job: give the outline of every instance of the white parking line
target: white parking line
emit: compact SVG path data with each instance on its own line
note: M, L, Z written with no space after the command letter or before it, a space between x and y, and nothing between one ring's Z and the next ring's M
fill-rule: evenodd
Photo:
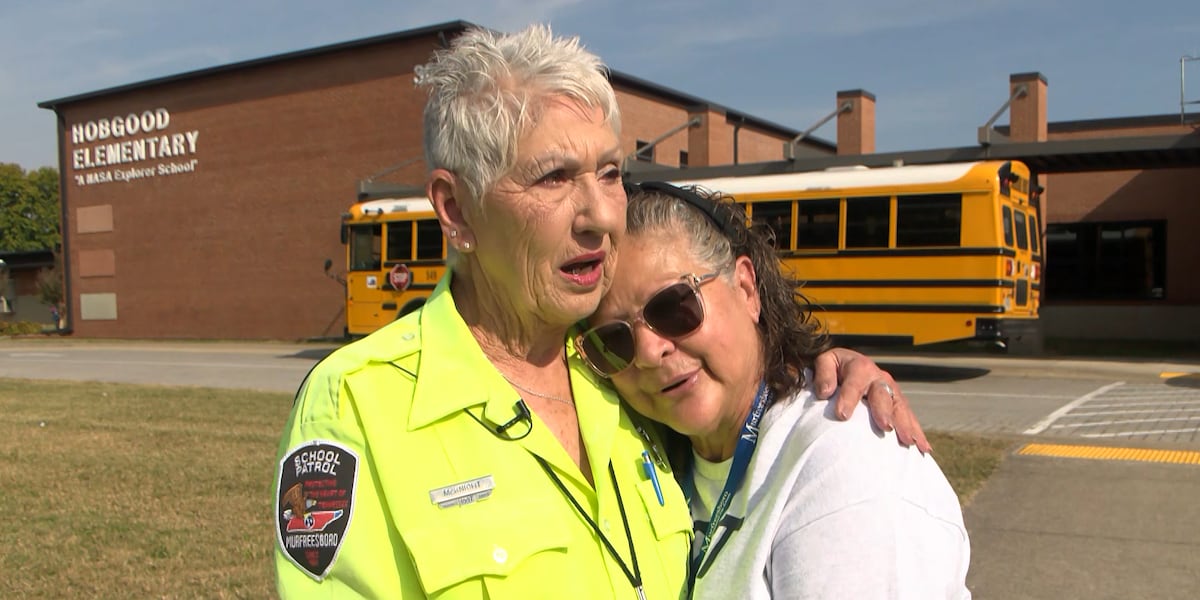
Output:
M1104 426L1123 424L1142 423L1173 421L1195 421L1200 420L1200 415L1185 417L1151 418L1147 419L1133 419L1101 421L1071 424L1057 424L1049 426L1052 429L1059 429Z
M1103 415L1130 414L1140 414L1152 412L1157 412L1151 409L1137 409L1133 410L1121 410L1107 411L1085 412L1073 412L1068 417L1087 417ZM1195 411L1200 410L1200 405L1193 408L1185 408L1175 409L1175 411ZM1090 408L1096 405L1089 405Z
M1136 401L1142 398L1144 393L1149 389L1153 389L1156 396L1167 398L1188 398L1194 395L1194 390L1188 389L1180 389L1174 390L1162 387L1156 388L1148 388L1148 386L1142 386L1135 388L1129 386L1133 389L1122 390L1122 393L1115 393L1106 395L1106 400L1110 400L1116 402L1133 400Z
M1060 408L1035 425L1024 432L1027 435L1034 435L1040 433L1049 427L1059 418L1076 407L1114 388L1124 385L1125 382L1120 381L1102 387L1076 399Z
M1068 395L1034 395L1019 393L999 393L977 392L963 392L932 390L911 389L904 388L904 392L906 396L920 395L939 396L982 397L1013 398L1036 399L1067 399L1073 397Z
M1175 433L1191 433L1200 432L1200 428L1190 428L1188 429L1169 429L1159 430L1137 431L1108 433L1084 434L1080 434L1080 437L1096 438L1129 437L1129 436L1144 435L1166 434Z
M1152 407L1159 406L1164 407L1182 405L1200 405L1200 399L1195 400L1186 401L1138 402L1102 403L1092 403L1087 406L1090 408L1108 408L1147 407Z

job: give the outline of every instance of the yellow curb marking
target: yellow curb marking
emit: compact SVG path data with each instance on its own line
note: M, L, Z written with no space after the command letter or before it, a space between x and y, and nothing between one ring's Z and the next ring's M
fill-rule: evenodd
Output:
M1200 378L1200 373L1182 372L1160 372L1159 377L1162 379L1187 378Z
M1030 443L1019 449L1016 453L1022 455L1035 455L1059 457L1107 460L1118 460L1200 465L1200 452L1194 451L1164 450L1095 446L1084 446Z

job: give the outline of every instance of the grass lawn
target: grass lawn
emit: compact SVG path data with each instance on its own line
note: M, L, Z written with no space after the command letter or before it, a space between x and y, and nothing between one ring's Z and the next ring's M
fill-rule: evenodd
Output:
M269 496L278 439L291 405L291 395L240 391L85 383L36 382L0 379L0 503L7 509L0 527L7 574L0 581L0 598L269 598L275 596L271 557L273 538Z
M936 432L929 432L928 437L933 447L933 455L958 496L961 504L965 507L1015 443L1011 440L982 437L965 434L951 434Z
M0 503L7 509L0 523L0 541L7 573L0 580L0 598L275 598L271 556L274 537L269 493L274 472L277 442L291 405L291 395L231 390L0 379ZM931 432L937 460L962 498L967 500L999 462L1010 442Z

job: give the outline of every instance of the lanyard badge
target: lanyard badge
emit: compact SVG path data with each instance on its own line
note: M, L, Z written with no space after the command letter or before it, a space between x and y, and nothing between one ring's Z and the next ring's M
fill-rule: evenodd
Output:
M709 522L698 549L691 558L689 566L689 598L695 581L711 564L716 555L716 548L710 556L706 556L717 531L729 508L733 497L740 487L748 470L749 463L757 445L760 420L770 400L770 391L764 380L759 387L752 408L743 425L733 457L733 461L722 492L714 506ZM686 479L689 499L695 495L694 473Z

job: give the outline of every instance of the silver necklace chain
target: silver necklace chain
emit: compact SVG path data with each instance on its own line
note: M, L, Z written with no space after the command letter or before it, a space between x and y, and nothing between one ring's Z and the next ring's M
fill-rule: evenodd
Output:
M502 377L511 385L518 390L534 396L574 406L574 397L564 398L535 391L527 388L517 383L510 379L502 373Z

